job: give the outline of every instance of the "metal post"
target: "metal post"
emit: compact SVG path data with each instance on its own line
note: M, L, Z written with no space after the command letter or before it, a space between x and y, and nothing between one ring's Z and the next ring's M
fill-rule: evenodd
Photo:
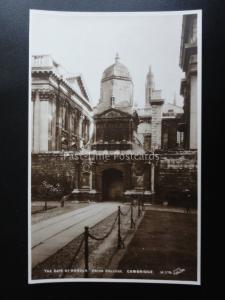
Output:
M118 206L118 249L122 248L121 247L121 240L120 225L121 225L120 222L120 206Z
M131 216L130 223L130 227L133 228L133 211L132 202L131 205Z
M142 216L141 215L141 209L140 204L141 206L140 199L140 195L138 198L138 217Z
M142 210L143 212L145 207L144 206L144 194L143 192L142 199Z
M89 231L89 227L87 226L85 226L84 238L85 240L85 249L84 253L85 257L85 270L84 277L87 278L89 277L89 252L88 241Z
M152 194L151 199L151 203L154 204L155 186L155 166L153 161L151 164L151 192Z
M131 216L130 223L130 227L133 228L135 227L135 224L133 218L133 203L131 203Z

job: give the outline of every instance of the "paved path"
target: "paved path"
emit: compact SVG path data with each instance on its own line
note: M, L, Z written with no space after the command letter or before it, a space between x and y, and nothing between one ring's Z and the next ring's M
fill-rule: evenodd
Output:
M110 215L117 210L118 203L106 202L108 203L100 203L92 204L86 207L67 213L49 219L36 224L32 225L32 268L46 259L55 253L75 238L84 232L84 227L87 226L91 227L95 225Z

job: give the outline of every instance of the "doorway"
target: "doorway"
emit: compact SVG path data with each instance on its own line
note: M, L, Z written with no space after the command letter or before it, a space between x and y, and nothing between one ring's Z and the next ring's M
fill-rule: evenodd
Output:
M124 190L123 183L123 172L116 169L106 169L108 170L104 170L102 174L102 200L105 201L122 201L123 199L123 194Z

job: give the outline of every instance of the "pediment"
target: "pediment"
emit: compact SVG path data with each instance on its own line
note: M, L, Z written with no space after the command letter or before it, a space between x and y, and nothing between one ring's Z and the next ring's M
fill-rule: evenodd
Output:
M112 118L128 118L132 117L131 115L125 112L119 110L117 109L111 108L97 115L96 116L96 117L107 118L111 119Z

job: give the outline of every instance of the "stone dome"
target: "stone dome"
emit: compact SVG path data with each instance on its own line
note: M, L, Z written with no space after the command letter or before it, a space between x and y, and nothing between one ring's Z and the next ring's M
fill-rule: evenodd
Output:
M103 73L101 83L100 98L98 106L97 104L97 109L98 113L99 113L112 107L123 110L127 112L132 110L133 102L133 83L129 72L126 66L125 66L119 62L119 57L117 53L115 60L115 63L107 68L105 70Z
M117 53L115 60L115 63L104 70L106 71L103 72L102 79L103 81L108 79L117 78L121 78L129 80L132 80L131 76L126 66L119 62L119 57Z

